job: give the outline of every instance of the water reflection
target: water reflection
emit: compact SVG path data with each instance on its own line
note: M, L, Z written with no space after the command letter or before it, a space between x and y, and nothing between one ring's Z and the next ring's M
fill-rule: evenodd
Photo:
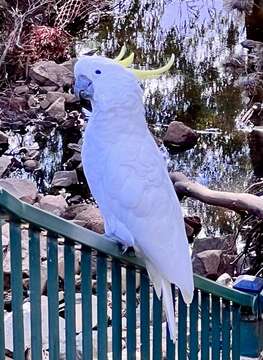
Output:
M181 154L171 156L170 168L182 171L191 178L214 189L235 190L243 190L248 184L251 172L251 164L246 136L241 132L234 131L235 125L234 119L242 107L240 92L233 87L234 77L223 70L221 63L227 57L241 50L238 44L245 38L242 19L238 20L228 14L224 13L221 0L160 0L156 1L144 0L117 0L114 13L102 18L100 22L84 29L76 46L78 54L96 46L101 53L113 58L125 42L128 49L135 52L135 63L137 67L156 67L164 63L173 52L176 58L175 65L168 75L143 82L147 121L161 128L176 119L184 122L200 132L200 137L197 145L194 149ZM31 177L37 182L40 189L48 190L54 171L61 168L67 143L75 140L63 138L64 150L62 146L62 136L55 130L48 138L47 144L41 150L41 173L32 175L18 170L12 175L19 177ZM202 216L204 225L203 234L217 234L231 232L234 223L232 213L210 207L192 200L187 200L184 205L185 212ZM29 128L27 138L16 138L15 144L29 140L34 143L34 137ZM211 128L218 128L218 131L206 131Z
M35 182L38 188L41 192L45 192L49 190L51 182L55 172L61 168L63 151L62 143L62 137L60 133L54 129L42 139L42 143L36 140L35 128L33 126L29 126L24 130L26 130L25 134L14 132L10 132L9 137L9 146L8 155L12 156L19 162L21 161L23 156L29 151L36 151L38 155L40 166L35 172L26 172L25 169L18 165L16 169L10 175L10 177L29 179Z
M214 189L222 189L232 191L241 191L246 188L251 176L251 164L248 145L245 133L235 131L235 118L242 108L242 101L239 91L233 87L234 76L225 72L221 64L229 55L243 51L238 44L245 38L244 29L244 19L235 17L224 12L221 0L200 0L192 1L166 0L150 1L126 0L119 3L113 15L100 22L95 28L85 29L78 47L80 54L87 47L98 47L101 53L113 58L125 42L130 50L135 52L135 66L152 67L159 66L174 53L176 58L175 65L167 76L144 82L144 89L147 121L160 127L174 120L179 120L201 132L197 147L184 153L171 156L170 168L184 172L188 176ZM204 205L189 199L184 204L184 208L187 213L200 215L204 222L203 235L227 233L233 230L233 213ZM210 128L219 128L217 132L206 131Z

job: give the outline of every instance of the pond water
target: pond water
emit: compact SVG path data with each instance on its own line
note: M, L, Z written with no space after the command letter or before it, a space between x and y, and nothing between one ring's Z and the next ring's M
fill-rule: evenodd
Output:
M99 19L93 19L81 33L76 44L77 53L81 54L91 48L97 48L98 52L110 57L116 56L125 42L129 52L135 51L135 67L152 68L159 67L169 59L173 52L175 56L175 64L166 76L143 82L147 121L155 126L156 131L163 131L172 120L182 121L199 132L199 140L195 148L176 155L170 154L169 169L181 171L191 178L214 189L221 189L229 191L243 191L251 181L253 172L246 132L237 129L235 119L244 106L240 91L234 87L234 77L221 65L231 54L242 53L240 42L246 38L244 20L240 15L230 14L225 11L221 0L160 0L156 1L136 0L117 0L113 12ZM210 207L188 198L183 205L185 213L199 215L203 223L202 235L218 235L232 232L235 225L233 213L221 209ZM49 136L46 148L42 152L41 158L42 176L32 176L22 170L17 170L12 176L21 177L30 176L37 182L40 189L47 190L55 170L62 169L63 149L63 140L60 134L54 132ZM12 136L11 151L28 142L34 147L34 138L29 128L27 135L21 138L17 133Z
M117 3L113 14L102 19L93 27L88 26L77 45L77 53L83 53L88 48L98 48L99 52L113 58L125 42L128 49L135 52L135 67L152 68L160 66L174 53L176 58L175 64L168 74L158 79L145 81L143 85L144 89L147 121L160 130L174 120L182 121L198 131L200 136L196 147L183 153L170 156L169 168L186 173L191 178L214 189L223 189L229 191L242 191L247 187L253 173L246 133L236 129L235 118L244 106L240 92L234 86L234 77L221 65L231 54L242 53L240 42L246 38L243 18L236 14L229 15L223 8L222 0L203 0L195 1L165 0L151 1L125 0ZM204 222L202 235L223 234L233 231L233 213L207 206L196 201L186 200L184 204L184 212L199 215Z

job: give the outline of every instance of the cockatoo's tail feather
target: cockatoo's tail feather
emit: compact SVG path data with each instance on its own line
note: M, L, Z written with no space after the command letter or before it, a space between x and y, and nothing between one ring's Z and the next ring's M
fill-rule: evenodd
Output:
M82 160L84 172L89 184L91 191L99 206L104 222L106 234L120 240L125 247L133 246L137 256L143 258L151 280L158 296L163 295L164 306L169 326L171 338L175 341L176 336L173 300L171 290L171 283L179 287L186 302L190 302L192 298L194 289L192 267L185 227L180 205L167 171L167 167L163 157L149 131L145 119L142 90L137 79L143 72L135 73L112 60L98 56L83 56L75 65L75 94L84 98L90 97L92 104L92 112L85 131L82 149ZM174 60L173 56L168 64L158 71L163 72L170 68ZM147 76L156 74L156 70L147 70Z

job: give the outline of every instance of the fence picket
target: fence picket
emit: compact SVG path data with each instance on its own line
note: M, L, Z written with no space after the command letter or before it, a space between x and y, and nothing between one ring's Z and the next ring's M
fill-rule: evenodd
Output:
M86 246L82 246L81 257L81 286L82 308L82 344L83 360L93 360L92 327L92 296L91 273L91 259L92 257L90 248Z
M237 304L232 304L232 360L239 360L240 358L240 306Z
M153 360L158 360L162 358L162 302L161 298L160 301L157 296L155 291L154 290L153 299L153 344L152 348Z
M107 308L107 257L112 261L112 302L113 358L118 360L122 359L122 334L121 329L122 291L121 270L126 266L127 346L127 360L136 359L137 349L136 319L137 307L140 303L140 344L141 359L148 360L152 357L157 360L161 359L164 353L162 333L162 305L154 293L153 304L153 341L150 341L150 293L152 289L143 263L139 258L122 255L115 244L104 237L91 232L15 199L11 194L1 188L0 195L0 206L3 210L0 222L0 250L2 246L1 227L4 221L9 221L11 271L12 315L13 331L14 360L24 360L24 349L23 296L21 223L29 224L29 289L31 308L31 340L32 360L42 357L41 331L40 232L47 231L47 279L48 313L48 326L49 360L59 360L60 345L59 313L58 236L66 239L64 251L65 259L65 278L64 284L65 298L66 356L68 360L76 357L75 330L75 304L74 249L76 245L81 246L82 338L82 360L91 360L97 356L99 360L104 360L108 357L107 340L108 323ZM193 303L189 306L185 306L180 292L178 298L178 324L177 341L178 351L176 355L175 346L169 339L169 331L166 329L166 358L170 360L202 359L225 360L240 360L240 315L241 307L248 308L254 316L262 316L256 295L227 288L195 274L194 279L196 288ZM0 360L5 360L4 320L4 292L3 253L0 253ZM97 278L97 318L96 329L92 324L92 270ZM136 270L141 272L140 301L137 305L136 280ZM93 350L93 337L97 334L98 341L97 354ZM92 257L96 258L97 264L96 271L92 265ZM198 323L201 322L201 336L199 342ZM27 240L23 232L23 242Z
M40 241L39 230L30 225L29 234L29 253L30 287L30 304L31 310L30 314L31 320L31 353L32 360L37 360L42 358L42 349L41 308L41 285L40 262Z
M113 356L114 360L121 360L122 354L122 327L121 310L122 310L121 306L122 300L121 296L122 292L121 285L121 263L117 260L113 259L112 262L112 346Z
M3 297L4 291L4 283L3 264L3 253L2 248L3 250L2 243L2 227L3 223L1 219L0 221L0 270L0 292L1 296L0 297L0 335L0 360L5 360L5 338L4 319L4 295Z
M49 360L57 360L59 357L59 306L58 293L59 289L58 282L58 257L57 238L53 233L48 233L47 244L47 258L48 262L47 281L48 306L49 338Z
M209 344L210 336L210 297L208 293L202 291L201 296L201 359L204 360L209 360L210 356L209 350L210 348Z
M190 360L197 360L198 358L198 354L199 350L198 345L199 345L198 336L198 297L199 295L197 290L195 290L194 297L192 302L190 306Z
M220 308L221 310L220 303L220 298L216 297L217 296L212 296L212 313L211 311L212 319L212 359L215 360L219 360L220 358L220 343L221 339L220 334L220 328L221 324L220 317Z
M126 297L127 319L127 359L132 360L136 359L136 278L135 269L132 267L127 267L126 274L126 290L127 292Z
M149 301L150 297L149 295L150 288L149 279L147 274L145 270L141 270L140 277L141 284L140 289L140 326L141 334L140 332L141 350L141 358L142 360L146 360L150 359L150 305Z
M230 357L230 341L231 337L230 328L231 330L230 323L230 305L229 301L223 301L222 318L222 360L228 360Z
M98 321L98 331L97 329L98 335L98 360L105 360L107 357L107 325L108 321L107 316L107 262L105 254L101 253L97 253L97 296L98 300L97 303L98 309L97 307Z
M15 219L11 219L10 224L10 241L11 263L11 277L12 299L13 323L13 355L15 360L24 360L25 355L24 354L25 351L24 346L24 337L23 314L23 294L22 271L22 266L21 243L21 232L20 225Z
M65 238L64 253L64 286L65 308L65 312L66 334L66 360L71 360L76 358L76 327L75 304L75 253L74 246L71 241Z
M181 360L186 360L187 358L187 307L184 301L180 292L179 291L178 314L179 314L178 321L178 359Z

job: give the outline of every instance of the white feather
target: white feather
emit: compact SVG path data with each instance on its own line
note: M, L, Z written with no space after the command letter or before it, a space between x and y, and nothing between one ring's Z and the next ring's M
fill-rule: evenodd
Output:
M85 132L82 150L82 160L85 174L93 195L97 201L104 219L107 236L117 237L126 246L134 246L138 256L144 258L148 272L156 290L157 295L163 294L165 311L167 316L171 337L175 342L175 321L171 291L171 282L179 287L186 303L191 302L194 290L192 267L189 250L181 208L169 177L163 157L152 137L147 127L142 99L142 91L134 76L120 66L99 57L80 60L75 69L75 75L78 89L82 86L78 81L79 77L84 75L92 81L94 86L93 111ZM92 74L97 66L101 71L99 79Z

